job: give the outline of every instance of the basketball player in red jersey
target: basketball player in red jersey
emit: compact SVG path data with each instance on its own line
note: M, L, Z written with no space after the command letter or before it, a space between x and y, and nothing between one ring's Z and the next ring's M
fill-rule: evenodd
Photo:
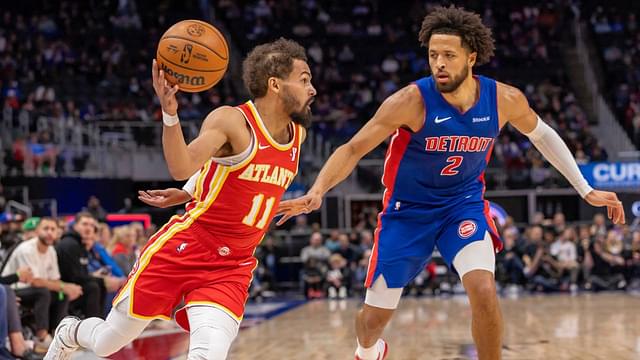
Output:
M199 172L193 195L183 216L175 216L149 239L124 286L113 302L114 307L105 321L99 318L79 319L67 317L57 327L54 340L45 359L68 359L77 348L89 349L102 357L109 356L137 337L153 319L170 319L173 309L183 303L176 315L177 323L191 333L188 359L224 359L239 327L253 271L257 263L253 254L275 213L281 197L297 172L300 147L311 118L310 104L317 93L311 83L311 75L304 49L293 41L282 39L255 48L243 63L243 80L254 100L235 107L223 106L211 112L204 121L199 136L186 145L178 119L176 94L179 86L170 86L154 60L152 72L154 88L163 110L163 149L170 173L177 180L183 180Z
M383 179L385 190L383 210L380 214L366 284L368 288L364 306L356 317L357 347L355 358L361 360L385 359L389 347L380 337L398 305L403 289L424 267L436 246L449 266L456 270L468 295L472 314L471 329L480 360L493 360L501 358L503 324L494 282L495 252L502 246L492 220L486 216L487 204L484 200L484 173L497 132L508 123L527 136L547 160L565 176L585 201L594 206L604 206L614 223L624 223L624 210L615 193L592 189L580 172L571 153L558 134L538 117L521 91L511 86L471 73L475 63L487 63L493 54L494 44L490 31L476 14L452 7L437 9L425 17L419 36L422 45L426 47L432 76L417 80L386 99L371 120L346 144L338 148L327 161L309 192L302 198L281 203L282 223L290 216L318 209L325 193L349 175L363 156L376 147L390 135L394 134L387 153Z

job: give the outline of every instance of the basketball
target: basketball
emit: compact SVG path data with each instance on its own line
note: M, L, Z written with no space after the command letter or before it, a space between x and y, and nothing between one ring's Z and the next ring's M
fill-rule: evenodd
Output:
M183 20L170 27L162 36L159 42L156 56L159 68L164 71L165 77L172 85L179 84L180 90L187 92L198 92L206 90L212 87L220 81L224 75L228 66L229 58L229 52L227 43L220 31L210 24L197 20Z

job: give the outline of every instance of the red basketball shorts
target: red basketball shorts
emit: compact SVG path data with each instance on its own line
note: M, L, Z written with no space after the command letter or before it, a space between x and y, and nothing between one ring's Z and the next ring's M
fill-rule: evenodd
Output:
M245 304L248 297L248 290L257 261L253 256L253 249L235 250L232 245L217 239L187 216L179 217L175 217L160 230L152 236L140 255L130 274L127 282L113 301L114 306L129 296L129 315L133 317L148 320L160 318L169 320L175 308L180 305L184 305L176 314L176 322L185 329L189 329L185 308L195 305L204 305L217 307L239 321L243 318Z

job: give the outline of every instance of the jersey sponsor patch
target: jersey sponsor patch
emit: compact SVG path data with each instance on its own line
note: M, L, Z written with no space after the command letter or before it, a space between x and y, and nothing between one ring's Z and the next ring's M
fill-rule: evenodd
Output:
M459 237L463 239L466 239L472 236L476 233L477 229L477 225L474 221L470 220L464 220L459 224L458 233Z

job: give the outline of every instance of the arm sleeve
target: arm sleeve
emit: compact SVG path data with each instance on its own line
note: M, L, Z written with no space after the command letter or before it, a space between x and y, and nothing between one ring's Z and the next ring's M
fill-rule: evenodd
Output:
M591 190L593 190L581 173L573 156L565 143L555 130L554 130L538 117L538 121L534 130L529 133L525 134L542 154L569 182L577 191L583 199Z
M195 189L198 177L199 177L201 172L199 171L192 175L187 181L182 188L183 190L193 196Z

